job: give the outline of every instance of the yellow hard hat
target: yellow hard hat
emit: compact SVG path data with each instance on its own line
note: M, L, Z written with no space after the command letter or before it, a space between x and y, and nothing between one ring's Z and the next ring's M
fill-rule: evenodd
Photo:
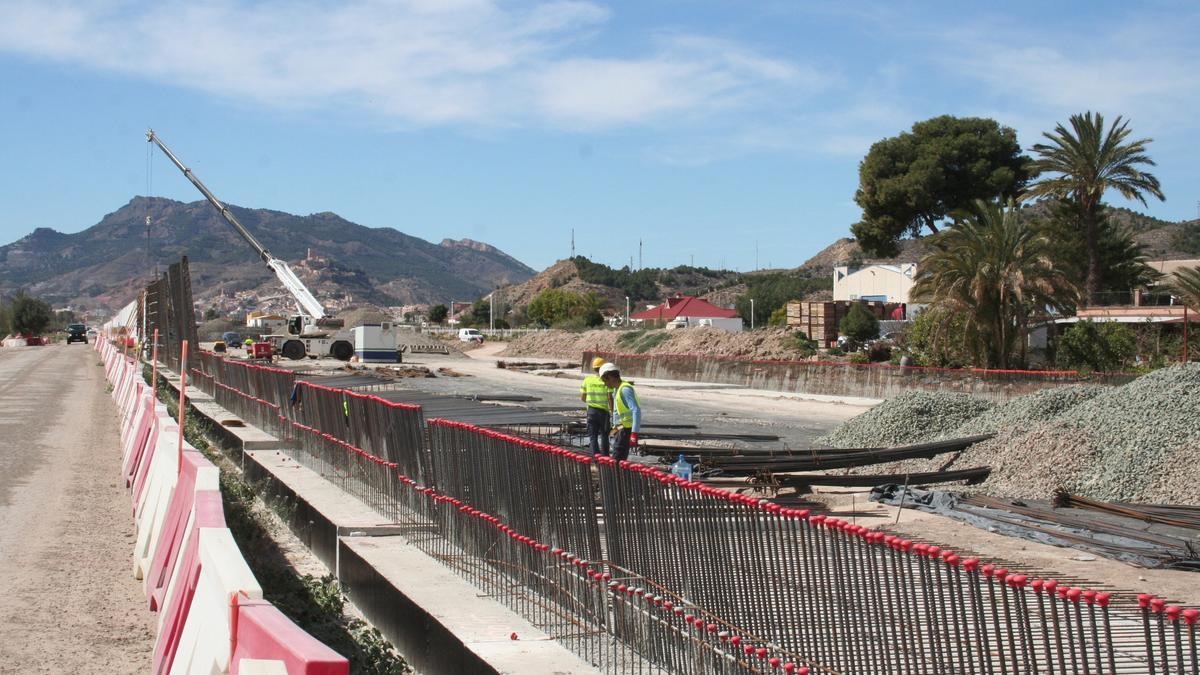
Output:
M607 362L601 357L595 357L592 361L592 367L594 370L598 369Z

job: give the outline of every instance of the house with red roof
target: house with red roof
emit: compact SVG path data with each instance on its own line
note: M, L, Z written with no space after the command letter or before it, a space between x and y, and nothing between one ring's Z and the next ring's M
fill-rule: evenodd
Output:
M719 307L701 298L676 294L661 304L631 315L630 320L641 321L653 325L680 328L687 328L703 326L709 326L731 332L740 332L743 328L743 322L735 310Z

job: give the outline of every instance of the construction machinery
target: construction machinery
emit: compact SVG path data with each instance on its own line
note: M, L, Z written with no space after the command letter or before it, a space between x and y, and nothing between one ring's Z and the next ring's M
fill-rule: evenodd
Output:
M275 274L283 286L295 299L299 313L290 317L287 324L287 334L265 336L264 340L271 343L274 352L293 360L329 356L347 362L355 353L354 332L344 328L344 321L329 316L325 309L284 260L275 257L239 222L235 216L161 140L151 128L146 135L147 141L155 144L202 194L208 201L251 247Z

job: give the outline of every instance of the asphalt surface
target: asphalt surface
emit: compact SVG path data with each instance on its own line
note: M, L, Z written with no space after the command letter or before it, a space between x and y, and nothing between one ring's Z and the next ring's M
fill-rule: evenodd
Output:
M758 449L803 449L813 446L814 439L831 431L847 419L863 412L874 403L861 399L836 400L832 397L807 397L727 385L633 378L642 404L644 424L695 425L695 429L668 430L673 433L732 434L767 434L779 436L779 440L749 443L744 441L719 442L720 445ZM432 393L463 395L512 394L536 396L540 401L521 405L571 409L580 420L584 416L578 390L583 376L576 368L568 371L535 373L499 368L497 362L563 361L559 359L501 356L504 343L491 343L468 352L467 356L405 355L405 365L424 366L438 375L430 378L408 378L397 381L399 386ZM346 364L329 359L297 361L279 360L277 366L345 375ZM350 368L363 368L361 364L351 364ZM230 356L240 357L242 353L235 351Z
M87 344L0 348L0 673L137 673L150 671L154 637L153 620L139 582L133 578L131 555L134 533L130 502L120 479L120 449L118 412L108 393L99 357Z

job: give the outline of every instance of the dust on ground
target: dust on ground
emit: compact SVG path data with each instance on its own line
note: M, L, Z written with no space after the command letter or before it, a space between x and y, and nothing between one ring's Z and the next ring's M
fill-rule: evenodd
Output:
M0 661L0 672L105 673L143 673L151 669L155 622L139 582L133 578L132 550L135 536L130 501L122 484L118 411L105 391L104 368L98 367L99 357L88 345L78 345L0 349L0 492Z

